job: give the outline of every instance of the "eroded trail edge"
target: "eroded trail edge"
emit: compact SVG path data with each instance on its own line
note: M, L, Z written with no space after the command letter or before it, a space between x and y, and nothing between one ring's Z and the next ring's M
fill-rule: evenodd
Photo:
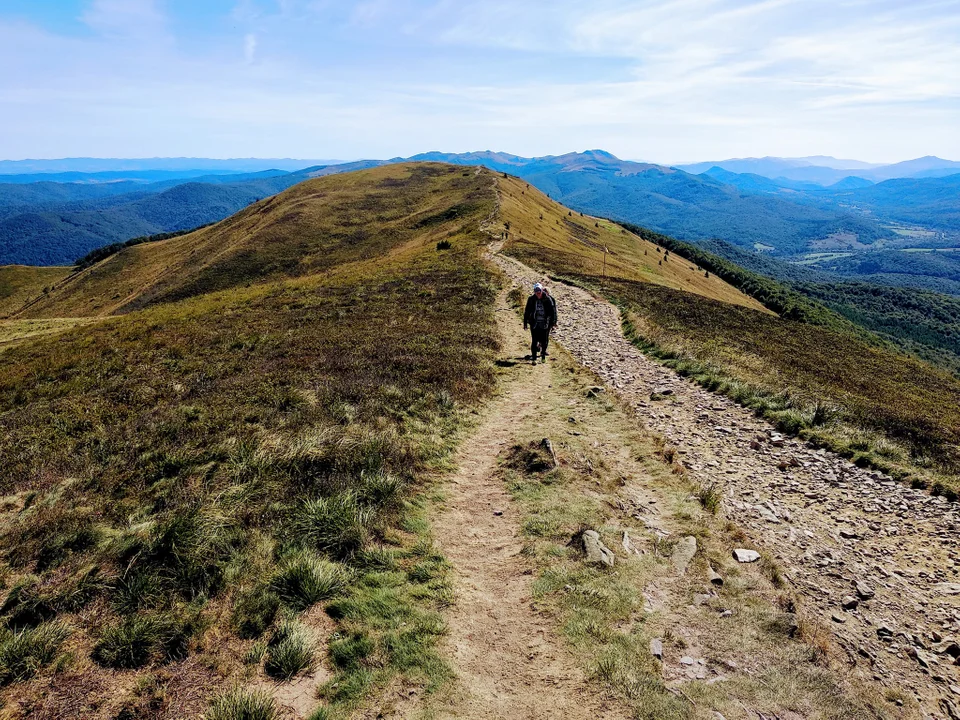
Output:
M596 373L634 408L638 419L673 445L692 479L705 485L717 483L724 493L723 512L780 563L791 582L846 652L852 673L914 697L929 718L960 718L960 673L954 659L960 651L960 587L957 531L960 527L956 504L908 487L881 474L859 468L833 453L778 435L768 423L728 399L708 391L648 358L623 336L617 307L578 288L550 283L561 313L556 337L579 362ZM495 255L497 263L513 282L528 287L544 275L507 256Z

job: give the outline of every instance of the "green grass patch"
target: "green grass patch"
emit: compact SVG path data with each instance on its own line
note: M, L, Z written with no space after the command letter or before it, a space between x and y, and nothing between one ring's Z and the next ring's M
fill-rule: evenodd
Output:
M34 628L25 628L18 631L0 629L0 686L29 679L54 660L61 646L71 633L66 626L58 622L42 624Z
M306 627L298 621L288 619L278 626L267 645L266 652L265 669L268 675L278 680L288 680L300 673L312 670L316 664L316 650L315 643Z

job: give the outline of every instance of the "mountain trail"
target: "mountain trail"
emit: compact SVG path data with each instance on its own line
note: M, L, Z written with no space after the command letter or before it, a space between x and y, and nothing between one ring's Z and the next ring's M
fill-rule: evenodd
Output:
M852 678L879 683L890 692L915 699L927 719L960 719L960 642L960 567L957 505L854 465L832 453L783 436L749 410L704 389L649 358L623 337L618 308L578 288L551 283L561 319L555 338L584 366L596 373L635 410L637 419L675 448L691 479L723 490L722 512L779 563L784 575L846 653ZM482 666L498 652L500 625L496 618L518 591L517 583L506 583L496 564L506 562L519 544L506 523L491 512L499 505L511 517L503 488L483 486L499 446L509 438L509 427L494 427L496 417L533 411L530 400L540 389L529 384L508 389L469 448L443 526L444 549L456 567L464 569L471 624L453 628L459 659L485 683ZM527 288L545 275L498 253L494 258L513 283ZM469 522L465 522L469 507L484 509ZM525 686L511 666L503 674ZM519 643L529 642L536 627L532 624ZM475 537L484 541L472 550L465 541Z
M575 658L555 635L555 622L531 609L531 587L534 575L521 555L520 516L496 470L499 454L515 440L517 427L538 412L538 399L549 390L549 373L530 368L530 374L514 374L505 380L501 395L489 406L480 425L465 444L457 460L459 470L449 482L446 501L433 526L438 545L454 568L456 602L448 617L449 631L444 650L453 664L459 683L451 698L439 710L441 717L516 720L543 718L625 718L629 714L587 682ZM526 341L515 314L502 293L496 308L508 358L505 363L522 362Z

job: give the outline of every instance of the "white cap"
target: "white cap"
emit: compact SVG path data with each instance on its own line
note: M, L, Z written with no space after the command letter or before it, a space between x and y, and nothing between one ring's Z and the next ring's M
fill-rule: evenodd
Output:
M541 283L538 282L534 284L533 289L535 291L544 289Z

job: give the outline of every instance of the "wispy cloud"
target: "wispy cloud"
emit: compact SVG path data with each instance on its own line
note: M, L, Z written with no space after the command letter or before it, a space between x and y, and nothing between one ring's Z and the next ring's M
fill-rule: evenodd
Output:
M78 19L90 32L68 34L0 16L0 64L24 70L0 76L0 155L143 154L387 156L434 148L457 150L495 148L534 154L601 146L625 156L665 161L734 155L827 153L888 161L926 153L960 156L960 0L678 0L516 1L497 0L238 0L219 14L159 0L91 0Z

